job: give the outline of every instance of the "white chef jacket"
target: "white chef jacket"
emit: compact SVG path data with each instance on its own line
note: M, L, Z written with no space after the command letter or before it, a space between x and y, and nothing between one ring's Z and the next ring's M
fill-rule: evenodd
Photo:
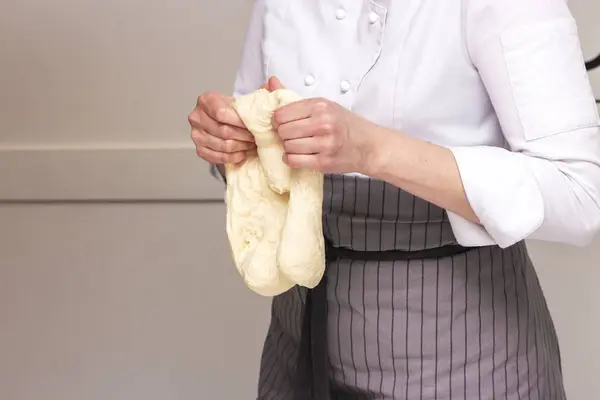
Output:
M564 0L255 0L234 89L235 96L253 92L271 76L277 76L285 86L307 97L324 97L337 102L376 123L424 140L448 147L454 154L468 199L481 224L473 223L451 212L449 219L458 242L465 246L497 245L506 247L527 238L581 245L588 244L600 227L600 120L581 51L576 24Z

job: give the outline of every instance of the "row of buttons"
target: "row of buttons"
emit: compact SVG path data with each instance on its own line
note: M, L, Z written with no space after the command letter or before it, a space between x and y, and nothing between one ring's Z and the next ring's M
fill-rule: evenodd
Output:
M341 93L347 93L351 88L351 82L345 80L340 83L340 89ZM337 20L342 20L347 17L347 13L345 9L341 8L337 10L335 15ZM313 86L316 82L316 78L312 75L307 75L304 82L306 86ZM369 23L372 24L376 23L379 19L379 15L372 11L369 15Z
M346 93L350 90L351 86L351 85L350 81L345 80L340 83L340 90L342 93ZM312 86L314 85L316 81L314 76L312 75L307 75L305 78L305 85L308 86Z
M336 12L336 17L338 20L342 20L346 18L347 17L347 13L345 9L339 8ZM369 15L369 24L373 24L377 22L379 18L378 14L372 11Z

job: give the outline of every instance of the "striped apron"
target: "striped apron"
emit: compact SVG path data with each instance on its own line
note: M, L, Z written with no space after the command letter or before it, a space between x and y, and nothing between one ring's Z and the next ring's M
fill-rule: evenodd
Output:
M540 284L523 242L503 250L496 246L465 248L458 246L444 210L384 182L356 176L327 175L325 185L323 227L329 247L326 276L314 290L295 287L273 299L270 324L262 353L258 393L258 400L401 399L407 400L460 399L524 399L549 400L565 398L557 337Z

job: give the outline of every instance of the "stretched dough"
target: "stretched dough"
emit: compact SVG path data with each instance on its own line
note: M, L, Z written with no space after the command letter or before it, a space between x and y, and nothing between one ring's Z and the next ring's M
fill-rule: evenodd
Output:
M273 113L278 107L300 99L295 93L287 91L272 93L264 88L248 95L236 99L234 107L247 128L254 136L260 160L265 169L269 184L272 190L280 194L290 192L291 178L291 168L282 162L282 158L285 153L280 139L273 130L271 121Z
M260 89L254 92L237 98L234 103L234 107L247 128L256 139L257 151L248 155L246 161L239 165L226 165L227 189L227 232L234 262L238 271L250 289L264 296L274 296L282 293L297 285L313 288L318 284L324 274L325 266L324 242L322 226L323 173L305 169L292 169L283 162L284 148L272 125L272 116L276 109L284 105L300 100L299 96L291 90L283 89L270 92L265 89Z

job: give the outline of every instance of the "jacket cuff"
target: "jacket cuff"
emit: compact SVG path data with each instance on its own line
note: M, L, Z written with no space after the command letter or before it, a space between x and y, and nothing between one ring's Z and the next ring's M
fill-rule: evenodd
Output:
M544 218L544 202L535 177L528 164L522 159L523 155L510 152L502 148L482 146L450 147L454 155L468 200L473 210L481 222L481 226L469 223L454 215L449 216L456 238L467 243L487 243L491 241L504 249L527 238L542 225Z

